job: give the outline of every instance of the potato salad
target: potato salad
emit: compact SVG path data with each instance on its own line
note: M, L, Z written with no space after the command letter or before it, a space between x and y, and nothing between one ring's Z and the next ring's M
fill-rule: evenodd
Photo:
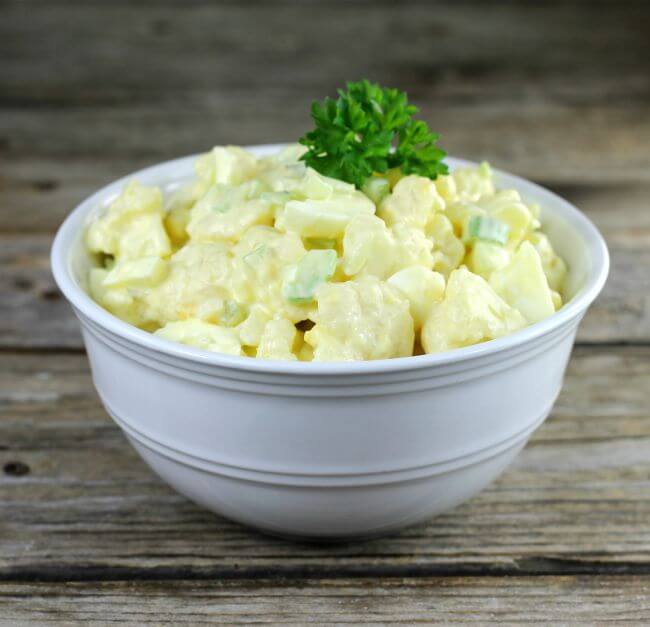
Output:
M293 144L275 155L258 158L237 146L217 147L196 161L196 178L169 194L134 180L88 224L84 241L97 262L88 275L92 299L117 317L163 339L221 353L265 359L313 361L373 360L442 352L498 338L546 318L561 307L566 266L540 228L537 206L524 201L514 189L496 189L488 163L431 178L394 168L368 176L361 186L319 172L301 159L306 147Z

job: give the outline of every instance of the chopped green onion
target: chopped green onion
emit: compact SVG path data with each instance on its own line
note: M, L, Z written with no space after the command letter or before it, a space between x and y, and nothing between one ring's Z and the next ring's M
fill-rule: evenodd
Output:
M475 215L470 218L469 225L469 235L473 238L484 241L497 243L502 245L507 243L510 230L509 225L499 220L486 216L479 216Z
M312 301L317 287L331 278L335 272L337 261L337 253L333 250L311 250L305 254L297 264L289 268L283 284L283 292L286 299L290 302L297 304L308 303Z
M390 183L387 178L379 177L370 177L363 183L362 190L377 206L390 192Z

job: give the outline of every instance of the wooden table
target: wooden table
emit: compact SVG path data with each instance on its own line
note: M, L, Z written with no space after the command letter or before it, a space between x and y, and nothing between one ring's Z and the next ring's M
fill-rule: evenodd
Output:
M279 623L464 621L477 622L650 622L650 3L642 2L314 2L56 2L0 1L0 624L45 623ZM613 265L608 287L583 322L563 392L552 415L504 477L471 502L425 525L382 540L336 546L297 545L268 538L202 511L166 487L142 463L98 403L75 320L53 284L48 267L48 251L55 228L73 205L98 187L141 166L222 143L258 143L296 138L307 127L309 100L331 92L346 79L365 76L407 89L452 154L481 159L541 182L575 202L600 226L610 245Z

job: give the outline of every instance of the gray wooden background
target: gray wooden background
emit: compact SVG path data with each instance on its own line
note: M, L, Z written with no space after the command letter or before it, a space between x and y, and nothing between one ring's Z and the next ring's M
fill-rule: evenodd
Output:
M0 623L47 622L201 623L412 622L650 621L650 148L650 2L312 1L229 2L0 0ZM93 390L76 323L52 282L47 258L53 232L74 205L98 187L137 168L220 144L292 141L309 127L309 103L362 76L407 90L452 155L482 159L548 186L576 203L599 225L609 243L613 264L610 282L584 322L563 393L551 417L503 479L466 505L425 525L384 540L332 547L301 546L266 538L202 511L170 491L148 471L104 413Z

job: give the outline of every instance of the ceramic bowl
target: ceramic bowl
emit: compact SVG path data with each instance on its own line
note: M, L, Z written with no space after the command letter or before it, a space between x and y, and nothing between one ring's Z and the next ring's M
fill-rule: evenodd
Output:
M81 242L87 217L113 200L130 177L170 191L193 175L194 155L148 168L106 186L78 206L60 227L51 252L54 278L79 319L97 391L105 407L149 466L178 492L218 514L274 534L315 539L335 539L375 536L420 522L455 507L483 489L505 469L550 412L560 390L579 322L605 283L609 265L607 247L594 225L576 208L550 191L510 174L496 171L497 185L517 189L526 200L540 203L544 228L569 267L568 303L551 317L506 337L442 354L352 363L313 363L269 361L211 353L161 339L121 321L96 304L87 294L85 277L91 261ZM280 146L251 147L258 154L269 154ZM450 158L451 168L470 163Z

